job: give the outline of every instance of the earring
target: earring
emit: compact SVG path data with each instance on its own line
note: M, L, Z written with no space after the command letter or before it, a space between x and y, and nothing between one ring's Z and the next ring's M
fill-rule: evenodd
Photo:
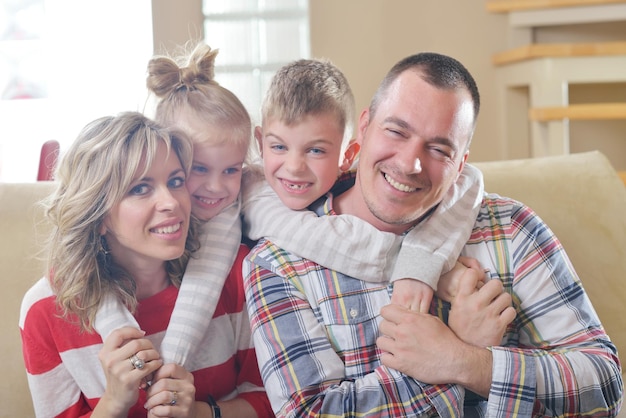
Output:
M110 251L104 235L100 235L100 243L98 251L102 256L106 258L110 253Z

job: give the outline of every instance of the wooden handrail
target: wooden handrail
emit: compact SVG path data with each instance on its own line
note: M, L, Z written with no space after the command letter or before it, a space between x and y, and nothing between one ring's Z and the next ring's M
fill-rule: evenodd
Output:
M489 0L486 4L486 8L488 12L497 13L506 13L514 11L551 8L568 7L595 5L621 3L625 3L626 0Z
M626 119L626 103L595 103L593 104L575 104L567 106L557 107L551 107L533 108L529 109L528 114L529 119L533 121L544 122L555 120L567 119L574 120L597 120Z
M579 43L559 43L531 44L494 54L492 60L495 66L539 58L552 57L602 56L611 55L626 55L626 41L615 41L613 42Z
M625 171L618 172L619 175L623 182L624 182L624 183L626 187L626 171Z

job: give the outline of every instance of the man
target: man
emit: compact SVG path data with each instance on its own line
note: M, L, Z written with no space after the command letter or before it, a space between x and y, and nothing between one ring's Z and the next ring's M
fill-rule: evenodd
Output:
M430 311L447 321L447 326L437 317L389 304L391 288L387 283L370 283L327 269L279 248L268 241L260 241L244 262L248 306L260 368L271 403L278 416L463 416L556 416L611 416L620 410L623 390L620 365L616 353L559 242L531 210L515 201L488 194L483 200L472 234L462 254L479 262L462 260L471 267L460 274L448 287L452 307L438 299ZM368 222L380 230L402 235L428 216L455 181L465 165L479 107L479 93L471 74L457 61L445 56L428 53L407 57L392 68L379 87L369 108L361 114L356 138L362 149L353 187L343 184L316 210L319 216L352 215ZM491 279L480 286L483 267Z

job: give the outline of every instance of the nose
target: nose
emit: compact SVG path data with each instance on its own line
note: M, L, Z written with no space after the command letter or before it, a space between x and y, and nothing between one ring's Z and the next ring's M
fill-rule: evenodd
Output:
M178 199L172 192L169 188L164 186L159 188L157 194L157 209L160 211L172 211L179 207L180 203Z
M304 171L306 167L305 158L297 152L293 152L287 154L284 164L285 167L289 173L299 173Z
M422 172L422 166L420 156L420 152L415 149L408 149L408 146L407 149L402 150L398 153L399 157L399 161L398 165L402 172L406 174L418 174Z
M204 186L207 191L214 192L220 192L223 190L223 186L221 176L215 173L210 174L205 180Z

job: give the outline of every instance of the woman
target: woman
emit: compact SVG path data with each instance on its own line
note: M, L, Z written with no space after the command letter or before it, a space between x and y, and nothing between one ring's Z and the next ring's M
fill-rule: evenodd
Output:
M158 350L173 309L186 262L197 244L190 214L190 198L185 185L192 158L192 145L184 135L172 133L138 113L129 112L113 117L101 118L87 125L61 161L56 177L58 187L49 200L46 213L53 225L48 251L48 277L41 278L27 293L22 304L20 323L26 367L37 416L75 417L80 416L134 417L157 416L179 417L214 416L214 408L206 402L211 386L216 384L216 371L208 371L206 350L199 350L193 362L193 373L174 363L164 365ZM93 329L97 310L111 295L130 309L141 329L125 327L114 331L103 340ZM254 356L244 356L237 367L257 367Z

